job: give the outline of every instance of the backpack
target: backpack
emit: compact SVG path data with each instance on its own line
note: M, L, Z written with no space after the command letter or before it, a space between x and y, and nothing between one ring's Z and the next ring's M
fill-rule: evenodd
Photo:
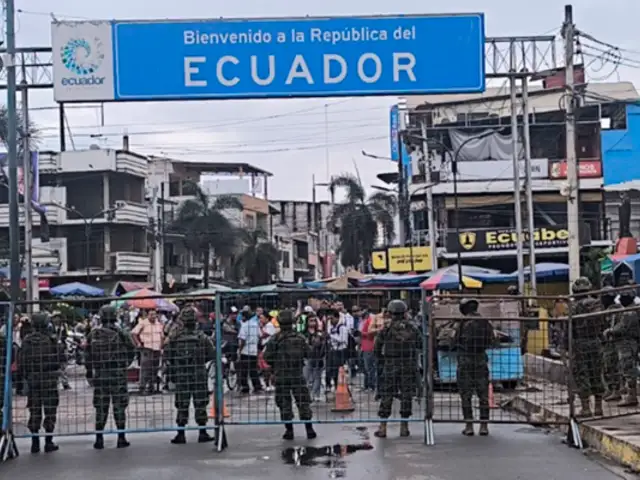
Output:
M171 361L174 366L183 369L187 369L195 367L201 359L197 359L200 353L200 336L196 333L179 335L174 341L173 354Z
M384 347L386 356L391 357L396 357L406 358L414 356L415 354L417 338L416 334L416 330L408 321L396 321L391 324L385 338Z
M91 347L92 359L98 368L111 367L116 367L121 359L121 341L119 332L113 329L104 327L100 327L95 330L91 336Z
M61 360L59 353L58 346L54 338L46 334L39 332L35 332L28 335L24 340L22 344L21 358L23 365L21 366L28 375L33 375L38 377L47 373L55 371L60 368Z

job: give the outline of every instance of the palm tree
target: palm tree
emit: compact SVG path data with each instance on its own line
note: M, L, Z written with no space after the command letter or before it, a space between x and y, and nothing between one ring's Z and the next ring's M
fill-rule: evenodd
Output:
M350 267L358 268L368 264L378 237L378 228L381 227L384 234L384 239L387 244L392 243L395 236L395 229L394 218L397 213L397 199L393 193L377 192L367 199L365 190L359 178L350 174L344 174L332 179L330 189L343 188L346 192L346 198L344 202L335 204L328 223L329 229L339 235L339 244L338 251L341 263L345 268Z
M194 198L190 198L180 205L171 229L175 232L183 235L183 241L186 249L202 258L204 265L203 286L208 289L209 283L209 271L212 251L220 258L230 258L237 244L237 230L230 219L224 214L224 210L232 209L242 211L242 204L236 196L217 196L213 198L203 191L201 187L194 183Z
M256 230L241 230L240 237L244 248L236 258L234 264L234 268L237 278L242 278L248 281L252 285L261 285L268 284L272 282L273 275L277 275L278 271L280 256L279 250L269 241L267 241L267 234L262 230L258 229Z

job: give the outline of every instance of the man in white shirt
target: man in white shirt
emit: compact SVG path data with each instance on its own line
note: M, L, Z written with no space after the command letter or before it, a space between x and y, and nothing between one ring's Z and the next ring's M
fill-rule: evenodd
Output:
M334 309L326 309L328 344L326 374L326 389L328 393L331 389L331 386L337 387L339 369L347 362L349 338L349 332L344 320L340 322L340 315L338 311Z
M253 314L248 306L242 308L242 323L238 335L239 347L238 351L239 355L237 366L238 381L241 389L241 393L247 394L250 392L249 381L250 377L254 393L259 393L263 390L258 371L258 356L260 341L260 325L258 317Z

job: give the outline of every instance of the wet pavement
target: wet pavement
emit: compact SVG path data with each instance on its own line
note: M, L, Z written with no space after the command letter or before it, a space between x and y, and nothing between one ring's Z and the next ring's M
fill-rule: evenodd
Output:
M152 480L176 479L185 480L210 480L236 478L244 480L263 479L269 476L286 479L303 478L307 480L334 478L378 480L452 480L486 478L493 480L572 480L611 480L621 478L583 454L562 444L560 436L527 426L507 425L493 426L489 437L461 437L459 424L436 424L436 446L428 447L422 443L422 429L420 424L412 424L412 438L398 438L398 425L389 425L389 438L382 440L373 437L374 425L358 426L317 425L318 439L310 442L303 439L303 427L295 426L300 438L291 443L281 440L282 429L273 426L227 427L230 448L222 453L214 452L212 444L196 444L194 432L189 433L189 445L177 446L169 444L172 433L130 435L131 448L123 450L115 450L115 438L108 437L105 451L93 451L91 437L59 439L60 451L53 454L30 455L24 439L19 441L20 457L0 467L2 477L16 479L46 478L50 480L117 480L121 479Z

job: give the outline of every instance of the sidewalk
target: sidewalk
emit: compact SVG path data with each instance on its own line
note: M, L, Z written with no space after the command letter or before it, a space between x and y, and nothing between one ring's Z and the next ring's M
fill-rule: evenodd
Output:
M640 472L640 414L637 407L628 409L612 406L605 404L604 411L605 415L626 415L613 418L580 421L580 428L582 439L585 445L598 451L605 456L627 467L634 472ZM532 423L553 423L568 422L569 414L569 407L567 402L568 394L567 389L559 384L540 380L527 380L528 391L513 398L509 403L510 407L529 418Z

